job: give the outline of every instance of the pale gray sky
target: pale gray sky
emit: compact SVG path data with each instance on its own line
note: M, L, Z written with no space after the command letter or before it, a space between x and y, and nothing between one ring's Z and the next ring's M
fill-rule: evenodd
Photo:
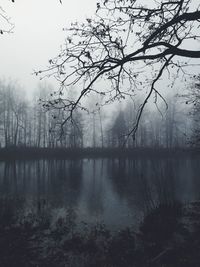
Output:
M18 81L30 96L36 87L37 87L39 79L32 74L34 69L37 70L44 69L48 64L48 60L58 54L60 50L60 45L62 45L66 37L66 32L63 32L63 27L69 26L71 22L77 20L81 21L90 16L93 15L96 9L96 0L63 0L63 5L60 4L59 0L15 0L15 4L9 0L0 0L0 6L2 6L15 24L14 33L7 35L0 35L0 58L1 62L0 67L0 78L10 78ZM200 44L195 42L194 48L200 49ZM193 0L194 8L200 0ZM193 46L191 40L189 46ZM199 68L195 67L197 73Z
M16 0L14 4L10 1L4 1L0 0L0 4L11 18L13 23L15 24L14 33L0 36L0 57L1 61L0 68L0 78L4 77L7 78L17 79L22 86L29 94L37 87L38 79L32 74L34 69L41 69L47 67L49 59L55 56L59 53L60 45L62 45L67 33L62 31L63 27L69 26L71 21L79 20L83 20L94 13L96 8L96 0L62 0L63 4L61 5L58 0Z

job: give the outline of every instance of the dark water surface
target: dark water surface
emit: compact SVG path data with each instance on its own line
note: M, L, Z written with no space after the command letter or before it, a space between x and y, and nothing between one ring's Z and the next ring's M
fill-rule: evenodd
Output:
M0 198L1 212L4 210L17 214L25 215L31 212L36 213L40 213L44 211L50 213L55 220L69 209L75 211L77 221L84 221L88 223L104 223L111 229L116 229L128 226L136 227L144 215L152 208L161 203L174 201L187 202L200 199L200 157L195 156L191 158L187 157L177 158L159 158L149 159L145 158L129 159L94 159L72 160L45 160L14 161L0 162Z

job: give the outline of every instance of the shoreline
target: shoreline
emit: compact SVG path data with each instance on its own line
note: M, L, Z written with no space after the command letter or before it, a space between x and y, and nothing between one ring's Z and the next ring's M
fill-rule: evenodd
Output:
M37 159L44 158L49 159L47 158L56 159L72 159L95 158L136 158L141 157L150 158L148 157L155 158L162 157L171 158L189 156L200 156L200 148L174 148L170 149L166 148L46 148L24 147L10 147L8 148L0 148L0 160L6 160L29 159Z

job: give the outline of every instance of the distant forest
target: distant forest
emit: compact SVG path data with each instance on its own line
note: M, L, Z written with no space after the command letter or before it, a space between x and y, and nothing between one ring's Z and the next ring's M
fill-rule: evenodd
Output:
M155 104L147 106L140 121L138 129L134 138L127 138L127 134L131 131L137 116L137 111L140 105L140 100L131 101L113 108L109 108L102 105L101 108L95 106L94 98L88 105L93 111L88 113L77 110L73 111L73 120L67 122L61 126L68 115L68 111L63 108L54 108L51 104L51 99L54 93L52 87L45 85L40 85L35 95L32 99L28 99L20 88L16 83L0 80L0 141L1 147L24 147L53 148L57 147L72 148L96 147L120 148L125 146L129 148L136 147L169 148L184 147L193 145L197 146L199 141L198 127L199 123L198 106L191 98L196 97L194 93L198 86L194 84L194 90L190 92L190 99L188 100L188 96L171 96L166 97L167 107L164 101L157 106Z

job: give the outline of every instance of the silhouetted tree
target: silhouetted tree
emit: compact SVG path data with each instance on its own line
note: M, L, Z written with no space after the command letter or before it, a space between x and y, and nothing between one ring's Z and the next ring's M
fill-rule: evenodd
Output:
M0 81L0 85L1 105L1 111L0 115L1 119L1 124L2 126L1 131L3 134L4 138L3 143L7 146L18 146L21 141L23 132L22 129L24 126L25 120L24 122L25 117L24 116L26 112L25 101L25 100L22 95L22 91L21 93L18 87L18 91L16 88L17 88L15 84L11 82Z
M139 107L135 123L127 136L135 135L144 108L150 97L154 94L156 103L158 97L163 99L162 95L158 92L157 83L162 77L165 71L171 73L173 68L176 69L176 73L186 66L185 58L200 58L200 52L188 48L188 40L198 41L200 37L197 33L199 25L200 13L198 3L195 7L195 2L190 0L166 1L168 0L142 2L134 0L100 0L97 4L96 15L92 18L87 18L86 23L72 23L68 31L68 35L66 45L57 57L49 61L50 65L48 69L43 71L43 74L54 75L61 83L60 94L71 85L78 84L80 89L80 93L75 100L71 101L63 98L64 108L70 111L66 121L70 119L75 109L80 108L84 109L82 98L92 92L105 96L105 104L111 103L116 100L122 99L128 96L134 96L136 89L148 88L148 92L144 97L144 101ZM106 80L106 86L102 86L103 90L95 86L102 77ZM54 101L54 108L58 104ZM35 74L41 74L40 70ZM183 63L180 58L184 59Z
M11 33L14 27L14 25L11 21L10 17L6 14L6 12L2 6L0 4L0 34L9 33ZM14 2L14 0L11 0L11 2Z

